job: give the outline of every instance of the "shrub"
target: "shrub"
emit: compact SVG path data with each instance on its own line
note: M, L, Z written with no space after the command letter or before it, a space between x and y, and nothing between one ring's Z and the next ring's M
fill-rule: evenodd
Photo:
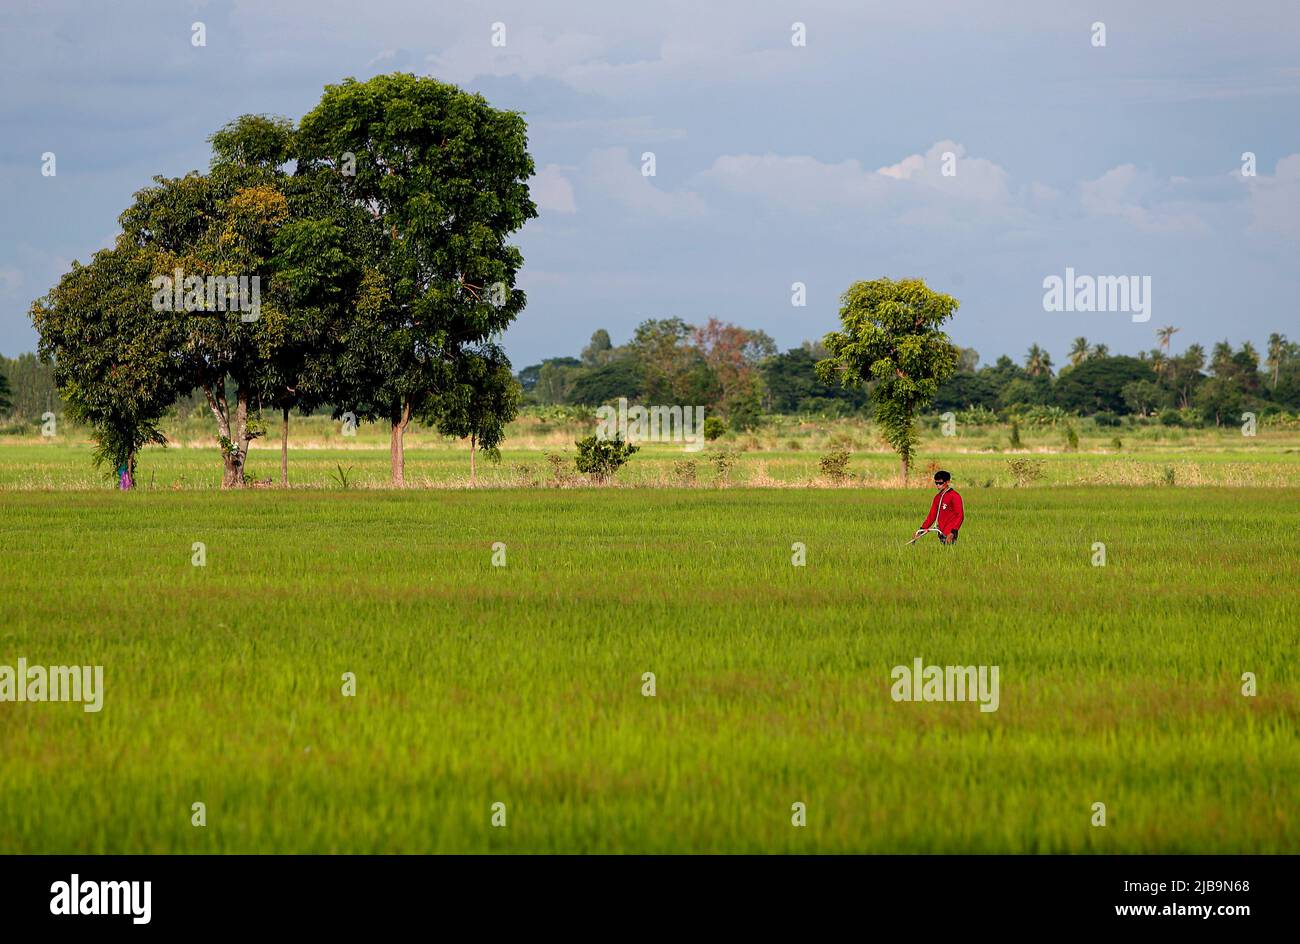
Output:
M682 460L674 463L672 469L672 477L675 483L684 486L695 486L697 479L697 463L693 460Z
M1026 458L1015 458L1008 461L1008 469L1015 481L1017 487L1025 485L1043 478L1045 474L1045 464L1042 460Z
M1073 424L1068 424L1066 430L1066 445L1067 451L1073 452L1078 450L1079 446L1079 441L1077 433Z
M537 487L539 482L534 469L530 464L516 464L512 466L512 478L517 485L524 487Z
M1159 415L1159 420L1162 425L1170 427L1177 427L1182 425L1182 417L1178 410L1171 408L1166 408L1161 411Z
M557 487L566 487L573 484L577 479L569 470L569 460L567 455L547 452L543 456L550 466L551 472L551 484Z
M703 428L704 436L707 441L713 441L719 438L727 432L727 424L721 419L715 416L710 416L705 418Z
M1123 447L1122 440L1117 436L1112 439L1111 444L1113 448L1117 451L1121 451Z
M1018 420L1013 419L1011 427L1010 444L1011 448L1018 449L1022 447L1019 424Z
M726 484L729 480L730 472L735 460L734 453L724 451L711 454L705 458L714 466L717 484Z
M1174 486L1176 477L1175 470L1171 467L1164 467L1162 474L1162 481L1165 486Z
M587 475L597 482L607 481L639 450L639 446L624 442L620 439L601 439L594 434L575 442L578 450L575 462L578 471Z
M850 453L842 449L822 456L819 463L820 470L823 476L835 482L842 482L848 478L848 465Z
M1116 414L1110 411L1101 411L1094 415L1094 421L1098 427L1116 427L1121 425L1121 418Z

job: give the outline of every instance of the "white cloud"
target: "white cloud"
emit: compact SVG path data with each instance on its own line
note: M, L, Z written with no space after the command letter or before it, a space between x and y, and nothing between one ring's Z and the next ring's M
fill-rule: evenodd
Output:
M725 155L716 159L711 167L697 176L700 182L734 194L760 199L795 213L816 213L847 206L897 211L900 222L916 225L948 225L965 218L999 216L1015 212L1005 170L994 162L965 156L964 146L945 139L932 145L924 154L911 154L893 164L869 171L855 158L830 164L806 155ZM944 176L945 155L952 153L955 175Z
M1096 217L1114 217L1124 220L1143 232L1196 234L1209 232L1209 225L1177 195L1177 190L1187 183L1172 180L1163 183L1140 173L1133 164L1124 164L1111 169L1097 179L1082 182L1079 187L1079 204L1086 214Z
M576 213L576 206L572 184L565 177L563 172L565 168L557 164L549 164L540 170L530 182L530 192L535 203L542 210L571 214Z
M24 283L24 276L21 270L10 266L0 267L0 292L17 291L21 289Z
M626 148L615 148L593 150L587 163L587 175L583 183L635 213L663 218L685 219L703 217L707 212L704 202L698 194L689 190L673 191L660 189L651 182L653 178L643 176L640 164L632 160Z
M1008 174L1000 165L986 159L967 157L965 147L951 140L942 140L932 145L924 155L913 154L894 165L878 169L877 173L902 181L908 181L938 190L948 197L992 203L1007 203L1010 197L1007 185ZM944 176L945 166L952 168L952 176Z
M766 155L726 155L718 157L710 168L696 176L700 183L717 187L728 192L762 200L790 211L808 213L851 204L862 204L878 201L886 195L889 183L885 176L866 171L856 159L828 164L810 156Z

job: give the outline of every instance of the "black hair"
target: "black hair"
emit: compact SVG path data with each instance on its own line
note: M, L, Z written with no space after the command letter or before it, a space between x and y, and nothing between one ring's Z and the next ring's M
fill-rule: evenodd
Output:
M951 480L950 474L946 471L942 470L937 470L934 474L935 481L947 482Z

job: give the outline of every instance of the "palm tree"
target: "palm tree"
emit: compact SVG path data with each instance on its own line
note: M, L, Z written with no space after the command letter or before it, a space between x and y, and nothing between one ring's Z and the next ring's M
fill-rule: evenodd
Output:
M1160 349L1156 348L1150 352L1150 363L1153 371L1159 378L1165 373L1169 366L1169 361Z
M1088 357L1091 349L1087 340L1085 337L1077 337L1074 341L1069 354L1069 358L1071 366L1076 366Z
M1050 375L1052 366L1051 355L1035 343L1031 346L1025 358L1026 372L1031 376L1038 376L1045 373Z
M1088 356L1092 358L1102 359L1108 356L1108 346L1104 344L1096 344L1090 350Z
M1192 389L1201 377L1200 372L1205 367L1205 353L1203 347L1199 344L1194 343L1188 347L1175 363L1176 371L1175 383L1180 400L1180 407L1189 408Z
M1268 337L1268 359L1265 364L1272 370L1272 387L1276 389L1280 367L1286 347L1286 337L1280 333L1274 332Z
M1229 341L1225 340L1215 344L1212 351L1210 363L1212 372L1217 376L1231 375L1233 366L1233 354L1231 345Z
M1169 352L1172 336L1180 330L1172 326L1167 326L1156 330L1160 345L1167 354Z

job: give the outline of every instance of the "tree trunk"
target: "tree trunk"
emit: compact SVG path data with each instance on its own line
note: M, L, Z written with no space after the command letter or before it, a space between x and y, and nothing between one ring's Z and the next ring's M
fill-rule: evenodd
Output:
M232 444L231 449L223 453L223 469L222 488L225 489L242 487L242 463L237 444Z
M133 451L128 454L125 465L126 471L124 478L120 483L120 487L124 490L132 490L135 486L134 476L136 465L136 453Z
M281 463L280 483L282 487L288 487L287 462L287 456L289 433L289 408L284 406L283 411L282 438Z
M222 482L222 489L242 486L242 461L239 456L238 443L232 438L228 406L225 396L223 377L220 388L214 383L204 387L204 393L218 426L219 438L222 448L223 469Z
M390 439L390 453L392 485L400 487L404 486L404 435L411 418L411 409L409 401L403 401L400 421L393 421Z
M259 434L250 432L248 424L249 396L247 389L242 386L238 389L235 419L232 430L228 420L223 434L230 444L230 449L224 454L223 488L240 488L244 486L245 465L250 443Z
M904 486L907 484L909 474L910 466L909 456L903 453L900 457L900 465L901 479Z
M471 433L471 488L476 487L476 467L475 463L476 443L476 435Z

